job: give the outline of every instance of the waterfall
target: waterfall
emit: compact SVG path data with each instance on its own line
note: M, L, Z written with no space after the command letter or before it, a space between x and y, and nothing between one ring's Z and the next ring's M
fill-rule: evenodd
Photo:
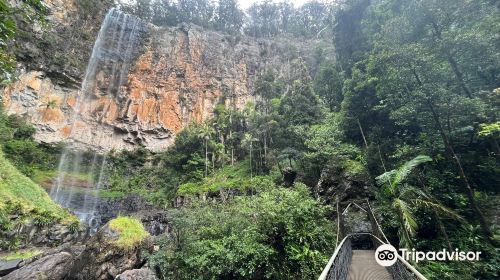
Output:
M91 108L93 101L104 95L116 97L127 79L128 73L141 45L141 36L146 31L145 24L139 19L113 8L107 13L98 33L79 93L70 120L71 131L68 140L68 145L64 148L59 160L58 173L50 192L52 199L64 207L69 209L94 230L99 226L99 218L96 210L99 202L98 193L103 184L105 177L106 155L98 153L98 148L91 146L95 143L87 143L89 147L88 151L77 150L71 146L71 142L79 141L74 129L76 123L99 120L98 114L105 115L107 108L103 108L100 112ZM97 136L92 136L91 142L95 142ZM89 112L95 115L88 116Z

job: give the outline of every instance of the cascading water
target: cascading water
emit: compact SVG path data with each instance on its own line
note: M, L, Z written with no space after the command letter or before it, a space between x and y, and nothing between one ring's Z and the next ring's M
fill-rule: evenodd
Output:
M133 59L137 56L141 41L141 37L145 31L145 24L139 19L113 8L107 14L102 24L93 48L91 55L71 119L72 128L79 122L87 122L97 115L105 116L107 108L92 108L92 102L101 96L106 95L116 97L127 78ZM93 230L99 226L99 218L96 212L96 208L98 204L98 192L102 185L105 174L106 157L105 153L99 155L97 147L92 147L92 143L88 143L89 151L76 151L69 146L63 150L58 167L58 175L52 187L50 194L53 199L61 205L73 211L80 219L88 224ZM72 129L68 138L71 142L77 142L79 137ZM95 114L92 118L88 118L88 113ZM92 141L97 140L92 137Z

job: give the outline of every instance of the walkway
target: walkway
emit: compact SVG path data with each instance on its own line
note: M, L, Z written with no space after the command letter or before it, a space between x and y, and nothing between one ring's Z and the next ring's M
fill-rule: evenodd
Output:
M374 250L353 250L352 258L348 274L348 280L389 280L393 279L390 275L385 267L379 265L376 261L374 256L375 252Z

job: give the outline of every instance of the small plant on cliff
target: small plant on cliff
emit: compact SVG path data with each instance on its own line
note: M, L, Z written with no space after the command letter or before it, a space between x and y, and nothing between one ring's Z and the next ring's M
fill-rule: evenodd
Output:
M77 219L75 219L69 222L71 223L68 224L68 228L71 233L75 233L79 231L81 228L80 221Z
M144 227L140 221L134 218L128 217L118 217L109 222L109 229L119 232L119 238L114 243L119 247L125 249L129 249L133 248L142 242L145 238L149 236L148 232L144 228Z

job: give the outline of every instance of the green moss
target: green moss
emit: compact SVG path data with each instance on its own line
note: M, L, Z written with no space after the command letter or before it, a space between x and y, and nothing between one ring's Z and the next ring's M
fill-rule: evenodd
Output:
M20 250L18 251L12 252L0 257L1 260L10 261L8 260L25 259L29 259L42 253L42 251L38 250Z
M118 217L110 221L109 225L110 229L117 231L120 235L118 239L115 241L117 246L124 249L129 249L134 247L141 243L145 238L149 236L148 232L144 228L144 227L140 221L134 218L128 217Z

